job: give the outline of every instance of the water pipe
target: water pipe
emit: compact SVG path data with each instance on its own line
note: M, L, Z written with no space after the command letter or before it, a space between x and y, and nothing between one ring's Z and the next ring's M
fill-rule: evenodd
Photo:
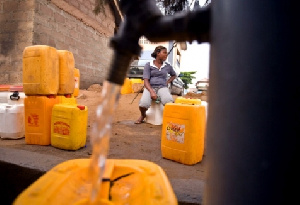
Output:
M205 156L207 177L203 205L256 204L293 204L297 199L297 185L299 173L298 163L300 127L300 91L298 70L300 66L299 55L300 39L298 7L290 1L263 1L217 0L213 1L210 8L187 12L183 12L173 16L162 16L152 0L120 0L120 6L125 18L120 30L111 40L111 44L114 49L115 54L108 80L121 85L125 79L130 62L134 55L139 55L141 49L138 45L138 39L143 35L152 41L161 41L165 40L210 42L210 49L209 100L207 130L207 146Z

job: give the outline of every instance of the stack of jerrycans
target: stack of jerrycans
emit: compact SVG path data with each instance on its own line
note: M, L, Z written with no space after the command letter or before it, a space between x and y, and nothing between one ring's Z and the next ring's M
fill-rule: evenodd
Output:
M178 97L175 101L175 103L166 103L163 114L163 121L161 141L161 147L162 157L188 165L192 165L197 163L201 161L203 157L204 151L204 141L206 130L206 106L201 105L201 99L189 99Z
M75 84L74 78L78 75L75 66L74 58L72 53L66 50L58 50L59 62L59 71L60 75L58 95L59 103L53 106L51 120L51 145L57 148L69 150L76 150L86 145L86 134L87 126L88 110L86 106L81 105L77 105L76 98L74 98Z
M26 46L23 52L23 90L26 96L24 100L25 116L25 140L26 144L46 145L50 145L51 123L51 117L53 105L59 103L59 99L56 97L59 87L59 60L57 51L55 48L45 45Z
M74 91L74 58L71 52L63 50L58 50L52 47L45 45L37 45L26 47L23 52L23 89L26 96L24 101L25 111L25 142L28 144L47 145L51 145L52 132L52 118L54 109L54 105L72 105L74 109L82 110L82 106L79 108L76 107L76 99L71 95Z

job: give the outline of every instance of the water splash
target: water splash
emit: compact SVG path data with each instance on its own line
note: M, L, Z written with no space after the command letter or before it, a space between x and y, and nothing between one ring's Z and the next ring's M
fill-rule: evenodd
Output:
M103 174L105 169L105 165L109 148L109 143L111 135L112 129L112 123L115 109L116 109L120 95L120 85L111 83L106 80L103 85L101 100L97 109L96 120L92 126L91 137L91 143L93 148L93 152L91 157L90 170L89 168L91 178L92 188L90 198L91 203L95 203L99 198L101 191L101 187Z

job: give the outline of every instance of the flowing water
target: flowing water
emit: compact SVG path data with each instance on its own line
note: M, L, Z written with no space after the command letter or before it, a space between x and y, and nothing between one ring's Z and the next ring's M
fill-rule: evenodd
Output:
M101 192L101 184L108 152L109 150L109 143L112 131L112 123L115 109L116 109L120 95L120 87L122 86L105 81L103 85L101 100L97 109L96 120L92 126L91 135L91 143L93 148L93 152L91 157L90 170L90 175L91 179L92 187L90 198L91 203L96 202Z

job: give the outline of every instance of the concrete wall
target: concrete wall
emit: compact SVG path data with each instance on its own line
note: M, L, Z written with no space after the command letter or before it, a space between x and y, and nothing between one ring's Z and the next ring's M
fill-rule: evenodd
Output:
M22 52L26 46L37 45L48 45L54 47L59 50L68 50L73 53L75 60L75 67L79 69L81 74L80 83L80 88L88 88L91 84L98 83L102 83L105 79L108 72L112 51L108 44L111 36L113 36L115 28L115 19L108 5L105 9L105 14L101 13L95 17L92 11L94 7L94 0L0 0L0 84L22 84Z

